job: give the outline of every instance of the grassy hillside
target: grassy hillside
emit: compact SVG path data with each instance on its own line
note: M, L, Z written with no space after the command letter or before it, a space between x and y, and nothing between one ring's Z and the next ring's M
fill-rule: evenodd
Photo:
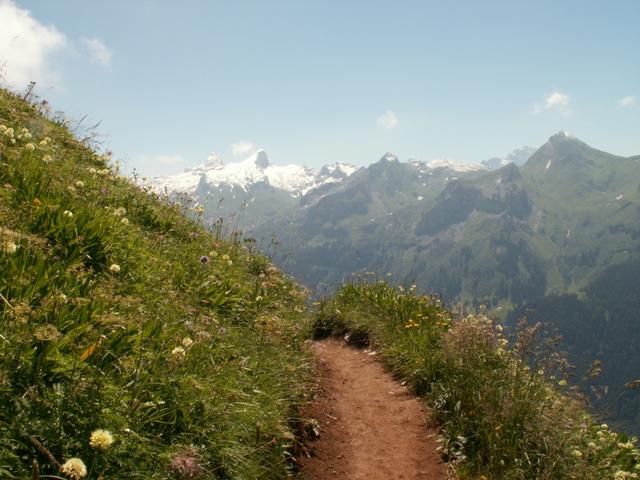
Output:
M239 239L226 240L188 219L180 207L166 205L115 174L107 159L74 138L62 121L51 121L39 112L39 107L0 89L0 478L22 478L52 475L56 478L284 478L289 468L287 460L292 445L291 416L302 395L309 364L300 349L299 322L304 296L295 284Z
M336 295L318 304L314 322L316 335L344 335L354 342L369 342L388 366L426 399L441 427L444 439L441 445L442 456L457 467L460 478L471 479L532 480L599 479L630 479L640 477L640 456L635 439L613 432L604 424L600 425L586 413L577 396L568 385L566 363L543 344L538 344L539 325L521 325L516 337L508 340L500 326L484 315L454 315L442 307L438 299L418 296L412 291L405 292L382 283L345 284Z

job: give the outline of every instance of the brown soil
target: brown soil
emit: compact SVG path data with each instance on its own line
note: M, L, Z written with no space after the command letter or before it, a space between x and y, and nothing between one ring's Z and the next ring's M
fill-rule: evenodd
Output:
M336 338L310 344L317 362L319 378L319 394L316 400L304 413L307 417L316 419L319 424L319 437L315 440L307 442L308 454L299 460L305 480L337 479L342 480L447 479L447 469L436 451L438 444L436 431L427 425L428 415L420 399L410 394L406 388L394 380L375 359L375 352L353 348Z

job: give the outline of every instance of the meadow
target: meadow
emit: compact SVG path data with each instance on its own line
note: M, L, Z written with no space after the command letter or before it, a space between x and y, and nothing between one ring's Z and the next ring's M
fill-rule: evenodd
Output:
M304 292L239 236L223 236L221 226L203 226L201 206L168 202L119 175L107 153L97 151L90 137L81 140L71 133L63 116L49 113L48 104L0 90L0 478L285 478L290 472L297 404L304 399L311 365L302 350L300 315L304 305Z

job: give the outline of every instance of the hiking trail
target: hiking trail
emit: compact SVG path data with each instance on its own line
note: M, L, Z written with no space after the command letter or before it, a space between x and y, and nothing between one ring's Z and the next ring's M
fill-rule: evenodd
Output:
M428 425L428 414L421 400L393 378L376 359L375 352L348 346L342 340L334 338L311 343L310 347L315 357L317 365L319 394L315 401L304 410L304 415L318 421L319 437L306 443L310 455L300 458L304 480L338 479L343 480L444 480L448 478L447 469L436 450L439 444L437 431Z

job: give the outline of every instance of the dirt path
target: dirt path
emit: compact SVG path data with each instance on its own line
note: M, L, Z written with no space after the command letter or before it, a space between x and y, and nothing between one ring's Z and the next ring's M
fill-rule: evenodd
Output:
M438 445L435 431L429 429L426 423L427 415L420 400L413 396L387 373L370 352L349 347L339 340L331 339L311 344L318 366L320 395L304 414L319 421L320 437L306 445L311 455L301 459L303 478L307 480L382 480L447 479L447 469L435 451Z

